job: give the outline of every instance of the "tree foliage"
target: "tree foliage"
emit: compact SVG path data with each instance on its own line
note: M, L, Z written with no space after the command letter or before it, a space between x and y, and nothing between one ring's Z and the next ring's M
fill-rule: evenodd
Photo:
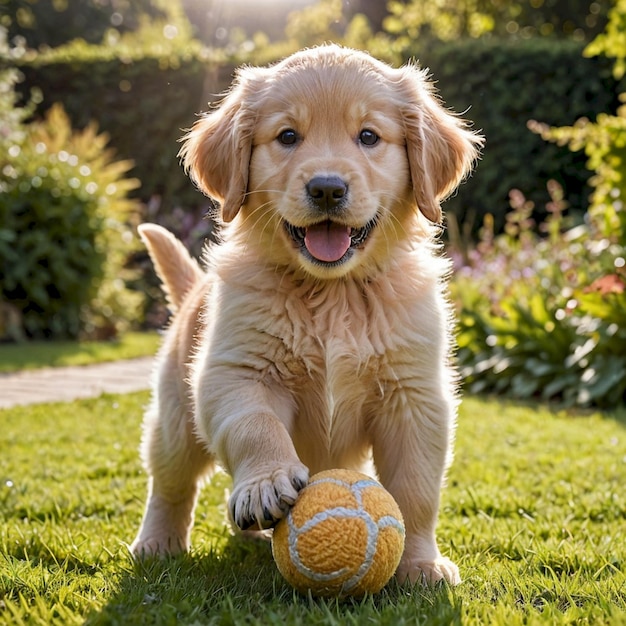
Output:
M411 40L421 38L453 41L464 36L476 38L487 35L527 38L541 36L551 36L573 38L582 41L587 41L602 30L606 13L611 4L609 0L418 0L391 0L389 7L391 16L385 20L385 28L394 36Z
M113 29L121 33L137 30L143 17L151 19L164 18L167 14L167 0L161 2L153 0L58 0L53 2L37 0L0 0L3 16L0 20L0 26L7 28L10 41L17 36L22 37L28 47L36 49L42 46L54 48L74 39L79 38L91 43L100 43L108 31Z
M563 145L567 145L574 151L584 151L588 159L586 166L595 173L591 180L594 190L589 211L602 234L607 240L625 246L626 240L626 94L622 94L622 104L615 113L608 112L599 114L593 122L586 118L579 119L573 126L553 128L543 125L537 125L533 128L546 139ZM626 15L626 0L618 0L610 13L606 31L590 44L586 50L586 55L604 54L615 58L615 74L620 77L624 75L626 55L625 37Z
M535 122L531 127L546 139L586 153L588 166L594 173L591 180L594 190L584 224L568 230L563 222L561 196L551 203L549 219L544 223L545 237L536 233L530 220L531 205L518 193L504 234L497 238L486 228L482 240L456 278L457 297L460 309L459 359L469 388L474 391L495 391L519 397L557 398L569 405L589 405L614 406L626 401L626 230L626 107L625 103L614 113L600 113L593 123L585 117L572 126L552 128ZM586 55L603 53L616 58L616 75L622 76L626 54L622 28L626 23L626 0L618 0L611 12L606 31L587 47Z
M626 4L625 0L616 0L616 3L609 15L609 21L605 31L597 36L589 45L586 50L587 56L593 56L603 54L610 58L615 58L615 74L620 79L626 72Z
M11 145L23 138L24 132L24 122L31 112L29 107L17 107L18 98L15 92L15 86L21 76L14 67L6 67L0 70L0 169ZM7 31L0 26L0 57L10 58L12 53L7 41Z

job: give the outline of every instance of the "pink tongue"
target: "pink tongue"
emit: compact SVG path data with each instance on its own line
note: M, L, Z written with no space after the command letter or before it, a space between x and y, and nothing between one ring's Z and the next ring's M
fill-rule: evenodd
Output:
M327 221L307 228L304 241L307 249L312 256L317 259L324 262L335 262L341 259L349 249L351 242L350 236L351 228L334 223L331 221Z

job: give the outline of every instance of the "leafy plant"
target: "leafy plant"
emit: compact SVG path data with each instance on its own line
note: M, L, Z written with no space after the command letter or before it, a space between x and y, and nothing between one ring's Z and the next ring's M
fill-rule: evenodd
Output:
M412 40L428 38L443 41L450 41L464 37L480 37L492 35L511 38L550 37L573 38L581 41L592 37L603 27L607 11L610 4L609 0L554 0L550 2L536 1L468 0L411 0L405 1L393 0L388 4L391 15L385 23L387 29L401 38Z
M198 112L207 106L203 92L219 93L231 78L223 76L223 84L211 85L210 81L215 64L206 59L198 43L190 42L182 26L155 22L137 32L121 36L111 33L109 46L98 46L76 41L54 50L25 56L15 62L26 79L17 87L24 96L35 87L43 95L35 113L41 117L55 103L61 103L70 118L73 129L83 129L94 119L108 136L120 159L133 161L132 176L141 179L141 185L132 193L145 203L158 196L162 207L168 211L177 206L195 207L206 203L206 199L185 175L177 157L179 142L185 128L191 127Z
M588 159L587 164L588 169L596 173L590 181L594 189L589 212L593 226L597 231L598 236L613 244L626 245L626 210L624 206L626 199L626 180L624 176L626 165L626 93L622 93L620 97L621 104L614 114L607 112L600 113L592 123L587 117L580 118L573 126L553 127L535 122L530 126L534 131L550 142L566 145L573 151L584 151ZM617 0L609 15L609 21L606 31L587 46L584 52L587 57L602 54L615 59L613 71L616 78L622 78L626 72L626 53L624 27L626 23L626 0Z
M61 106L54 106L43 121L26 126L24 141L11 145L6 163L0 175L0 268L0 297L19 308L25 332L31 337L75 337L82 333L113 334L136 314L141 296L127 291L124 264L134 241L127 225L137 205L126 196L139 182L124 177L131 165L128 161L115 161L111 150L106 148L107 136L98 133L94 123L79 132L73 131Z
M553 201L549 206L550 216L544 225L545 239L533 233L528 222L530 204L517 194L513 194L513 210L506 234L496 238L487 229L479 246L457 277L456 290L461 306L460 358L470 389L502 391L521 397L560 398L565 404L610 406L623 403L626 398L626 213L624 205L626 198L626 105L621 105L615 114L601 113L594 122L582 118L572 127L553 128L534 122L530 127L544 138L586 152L594 192L582 226L566 228L560 191L553 187ZM626 20L626 0L618 0L611 11L607 31L586 48L587 55L603 53L616 58L614 73L618 78L624 75L626 54L622 27Z
M533 206L518 192L512 192L512 212L508 215L505 233L495 237L487 222L481 241L455 276L453 288L459 307L460 326L458 360L468 389L473 392L497 392L520 398L539 397L546 400L558 400L568 406L615 406L626 399L626 296L626 274L623 248L602 237L594 222L569 228L563 214L562 191L554 182L549 187L554 200L548 208L550 216L541 226L542 234L537 234L530 216Z

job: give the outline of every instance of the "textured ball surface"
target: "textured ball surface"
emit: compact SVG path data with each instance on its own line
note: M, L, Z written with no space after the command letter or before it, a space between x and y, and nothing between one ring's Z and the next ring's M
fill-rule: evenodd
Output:
M272 548L277 567L285 579L300 592L305 594L309 591L315 596L357 596L380 591L395 573L404 549L404 523L399 507L391 495L375 480L361 473L347 470L330 470L316 474L302 491L288 515L279 522L273 533Z

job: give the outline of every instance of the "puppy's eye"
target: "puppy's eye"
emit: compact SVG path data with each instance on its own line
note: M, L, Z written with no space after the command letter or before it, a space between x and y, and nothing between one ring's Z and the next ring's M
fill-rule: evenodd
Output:
M292 146L296 144L299 138L295 130L291 129L284 130L278 135L277 140L283 145L288 146Z
M369 129L365 129L360 132L359 136L359 140L363 145L370 146L377 144L380 138L375 132Z

